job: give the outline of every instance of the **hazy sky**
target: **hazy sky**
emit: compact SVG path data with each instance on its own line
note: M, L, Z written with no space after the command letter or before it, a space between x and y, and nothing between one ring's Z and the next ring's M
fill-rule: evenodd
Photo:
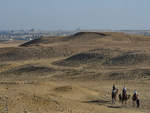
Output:
M17 29L29 29L31 28L49 30L59 30L57 29L72 30L77 28L86 29L150 29L150 0L0 0L0 30Z

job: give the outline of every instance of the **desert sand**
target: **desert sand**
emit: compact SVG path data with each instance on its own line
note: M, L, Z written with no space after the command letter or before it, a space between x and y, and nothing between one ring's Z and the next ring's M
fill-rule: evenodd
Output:
M130 35L122 33L112 33L106 32L102 33L94 32L81 32L70 36L60 37L45 37L27 42L19 42L0 43L0 113L148 113L150 110L150 42L150 37L146 36ZM124 85L126 85L128 94L132 95L134 90L136 89L139 95L141 104L140 108L133 107L131 98L126 105L122 104L117 100L115 104L112 104L111 97L112 86L114 83L118 89L120 94Z

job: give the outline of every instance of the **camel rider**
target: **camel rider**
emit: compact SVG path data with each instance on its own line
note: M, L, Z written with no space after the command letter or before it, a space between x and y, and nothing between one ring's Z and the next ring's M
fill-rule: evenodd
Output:
M114 84L113 85L112 89L113 88L114 91L116 88Z
M133 97L133 99L134 101L138 99L138 95L136 90L134 90Z
M137 91L135 89L134 91L134 95L137 95Z
M113 83L112 92L115 93L116 89L115 85Z
M125 86L122 91L122 94L125 95L127 94L127 90Z
M134 93L132 99L134 101L136 101L137 107L138 109L140 105L140 101L136 90L134 90Z

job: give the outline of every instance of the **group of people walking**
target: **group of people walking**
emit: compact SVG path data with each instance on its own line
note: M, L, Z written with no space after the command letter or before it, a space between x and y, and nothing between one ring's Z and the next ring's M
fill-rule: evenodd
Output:
M127 100L131 98L129 97L132 95L128 95L127 92L127 88L125 87L123 87L122 92L118 95L120 103L121 101L123 105L124 102L126 105ZM133 106L135 106L135 103L137 108L140 107L140 103L139 96L136 90L134 90L132 97ZM118 92L118 90L115 85L113 85L112 90L112 103L114 104L116 100Z

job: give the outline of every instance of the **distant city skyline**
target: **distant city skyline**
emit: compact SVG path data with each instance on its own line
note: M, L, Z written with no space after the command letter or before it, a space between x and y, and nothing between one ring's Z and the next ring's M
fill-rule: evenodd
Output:
M94 29L123 30L143 30L149 30L150 28L150 17L149 13L150 9L149 4L150 4L150 0L0 0L0 30L9 30L30 29L35 28L33 29L48 30L74 30L78 28L83 29Z

